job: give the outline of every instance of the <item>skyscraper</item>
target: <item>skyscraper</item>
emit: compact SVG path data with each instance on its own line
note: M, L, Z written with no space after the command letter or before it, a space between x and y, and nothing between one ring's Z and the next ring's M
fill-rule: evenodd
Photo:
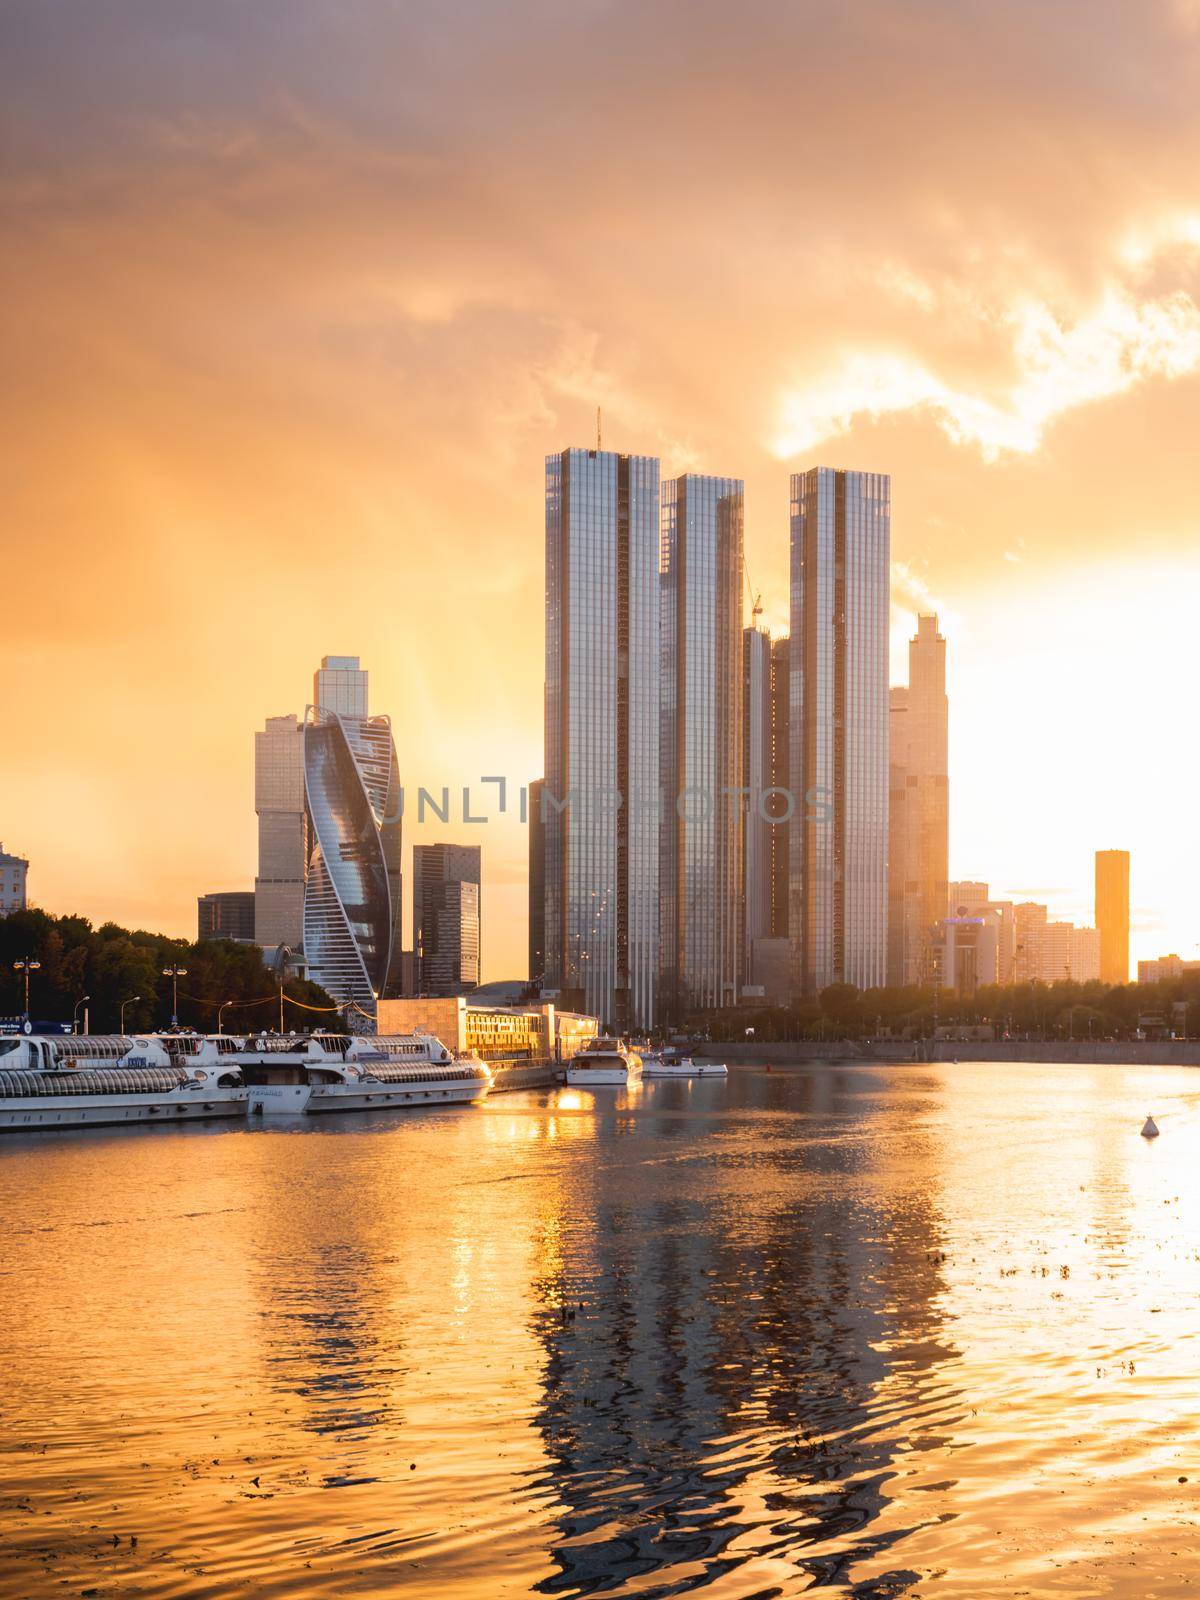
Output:
M1095 922L1100 936L1100 976L1103 983L1124 984L1129 981L1130 881L1130 852L1122 850L1102 850L1095 853Z
M772 904L771 857L771 835L775 830L763 813L762 797L773 784L771 753L772 714L771 647L770 635L756 626L743 631L743 771L747 794L744 825L743 918L743 952L749 982L753 941L769 936Z
M268 952L282 945L298 953L304 938L304 899L308 852L308 828L304 781L303 727L295 715L267 718L263 731L255 733L255 804L258 821L258 871L255 881L255 938Z
M528 975L531 982L539 983L543 979L546 967L545 924L545 843L542 813L542 796L545 780L536 779L528 787Z
M787 856L790 830L787 797L790 778L788 758L788 637L773 640L763 631L754 626L743 632L743 720L744 782L747 792L744 826L743 916L743 966L747 983L763 988L766 980L759 967L786 966L786 952L762 949L762 941L787 939Z
M909 647L909 684L890 690L890 764L888 898L888 982L896 986L931 982L937 922L956 909L947 905L949 842L948 781L948 704L946 692L946 647L935 616L921 616Z
M414 845L413 856L413 944L419 965L418 978L420 993L428 995L463 994L480 983L481 935L481 847L451 844ZM458 889L464 886L470 892L459 894Z
M887 954L888 753L888 669L890 481L887 475L816 468L792 476L791 533L790 757L794 806L791 828L789 929L795 992L811 994L837 981L868 988L885 983Z
M580 1008L617 1027L649 1027L654 1021L659 959L658 891L660 620L659 567L659 466L657 459L570 448L546 461L545 897L546 983L579 997Z
M741 973L742 840L744 823L742 717L743 484L741 480L689 474L664 484L662 500L662 732L661 927L663 980L671 996L684 1007L712 1008L736 1003Z
M27 859L5 852L0 843L0 917L12 912L25 910L27 905L27 879L29 863Z
M367 1013L394 982L393 959L398 966L401 953L401 801L398 765L389 717L368 715L368 674L359 668L358 657L325 657L314 679L314 703L308 707L303 728L303 759L310 848L303 906L304 952L310 976L339 1001L354 1002Z

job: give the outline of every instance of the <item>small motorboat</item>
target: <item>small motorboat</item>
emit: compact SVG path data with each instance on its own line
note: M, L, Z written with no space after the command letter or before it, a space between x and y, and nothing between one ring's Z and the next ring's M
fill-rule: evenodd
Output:
M723 1063L694 1058L677 1050L665 1049L661 1051L652 1051L643 1057L642 1074L644 1078L727 1078L727 1066Z

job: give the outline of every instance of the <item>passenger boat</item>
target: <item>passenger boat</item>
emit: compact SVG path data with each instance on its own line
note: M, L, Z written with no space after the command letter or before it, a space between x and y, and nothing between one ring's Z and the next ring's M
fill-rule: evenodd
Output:
M727 1066L722 1063L693 1058L671 1048L651 1052L643 1057L642 1074L644 1078L727 1078Z
M629 1049L619 1040L601 1037L595 1039L566 1062L566 1081L568 1085L578 1087L611 1086L623 1086L640 1076L642 1068L641 1058Z
M20 1036L0 1036L0 1131L17 1131L113 1124L161 1123L245 1115L246 1091L234 1057L238 1040L190 1035L136 1036Z
M265 1035L246 1039L237 1057L247 1085L247 1104L250 1115L261 1116L466 1103L482 1100L490 1088L491 1076L487 1066L477 1059L457 1058L432 1035L417 1033L411 1035L353 1036L330 1034L298 1035Z

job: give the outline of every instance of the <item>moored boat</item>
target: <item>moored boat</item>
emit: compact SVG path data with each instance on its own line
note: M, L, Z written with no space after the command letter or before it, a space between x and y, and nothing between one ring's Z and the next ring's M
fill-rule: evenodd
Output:
M594 1087L623 1086L640 1076L642 1069L641 1058L616 1039L599 1037L570 1058L566 1064L566 1081L568 1085L578 1087Z
M644 1078L727 1078L727 1066L723 1063L694 1058L670 1049L651 1052L643 1057L642 1074Z
M246 1091L234 1055L239 1041L191 1035L109 1036L85 1035L49 1036L0 1036L0 1132L121 1124L158 1123L245 1115Z
M237 1056L247 1084L248 1112L260 1116L469 1103L485 1098L492 1081L487 1066L477 1059L457 1058L434 1036L418 1032L411 1035L365 1036L327 1034L301 1035L265 1035L247 1039Z

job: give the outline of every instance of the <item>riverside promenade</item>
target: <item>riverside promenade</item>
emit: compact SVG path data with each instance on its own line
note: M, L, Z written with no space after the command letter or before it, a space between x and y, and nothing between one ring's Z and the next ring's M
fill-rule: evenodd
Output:
M858 1041L848 1040L772 1042L749 1040L717 1042L696 1047L694 1054L731 1063L795 1065L823 1062L1007 1062L1200 1066L1200 1040L1146 1041L1079 1040L1075 1041Z

